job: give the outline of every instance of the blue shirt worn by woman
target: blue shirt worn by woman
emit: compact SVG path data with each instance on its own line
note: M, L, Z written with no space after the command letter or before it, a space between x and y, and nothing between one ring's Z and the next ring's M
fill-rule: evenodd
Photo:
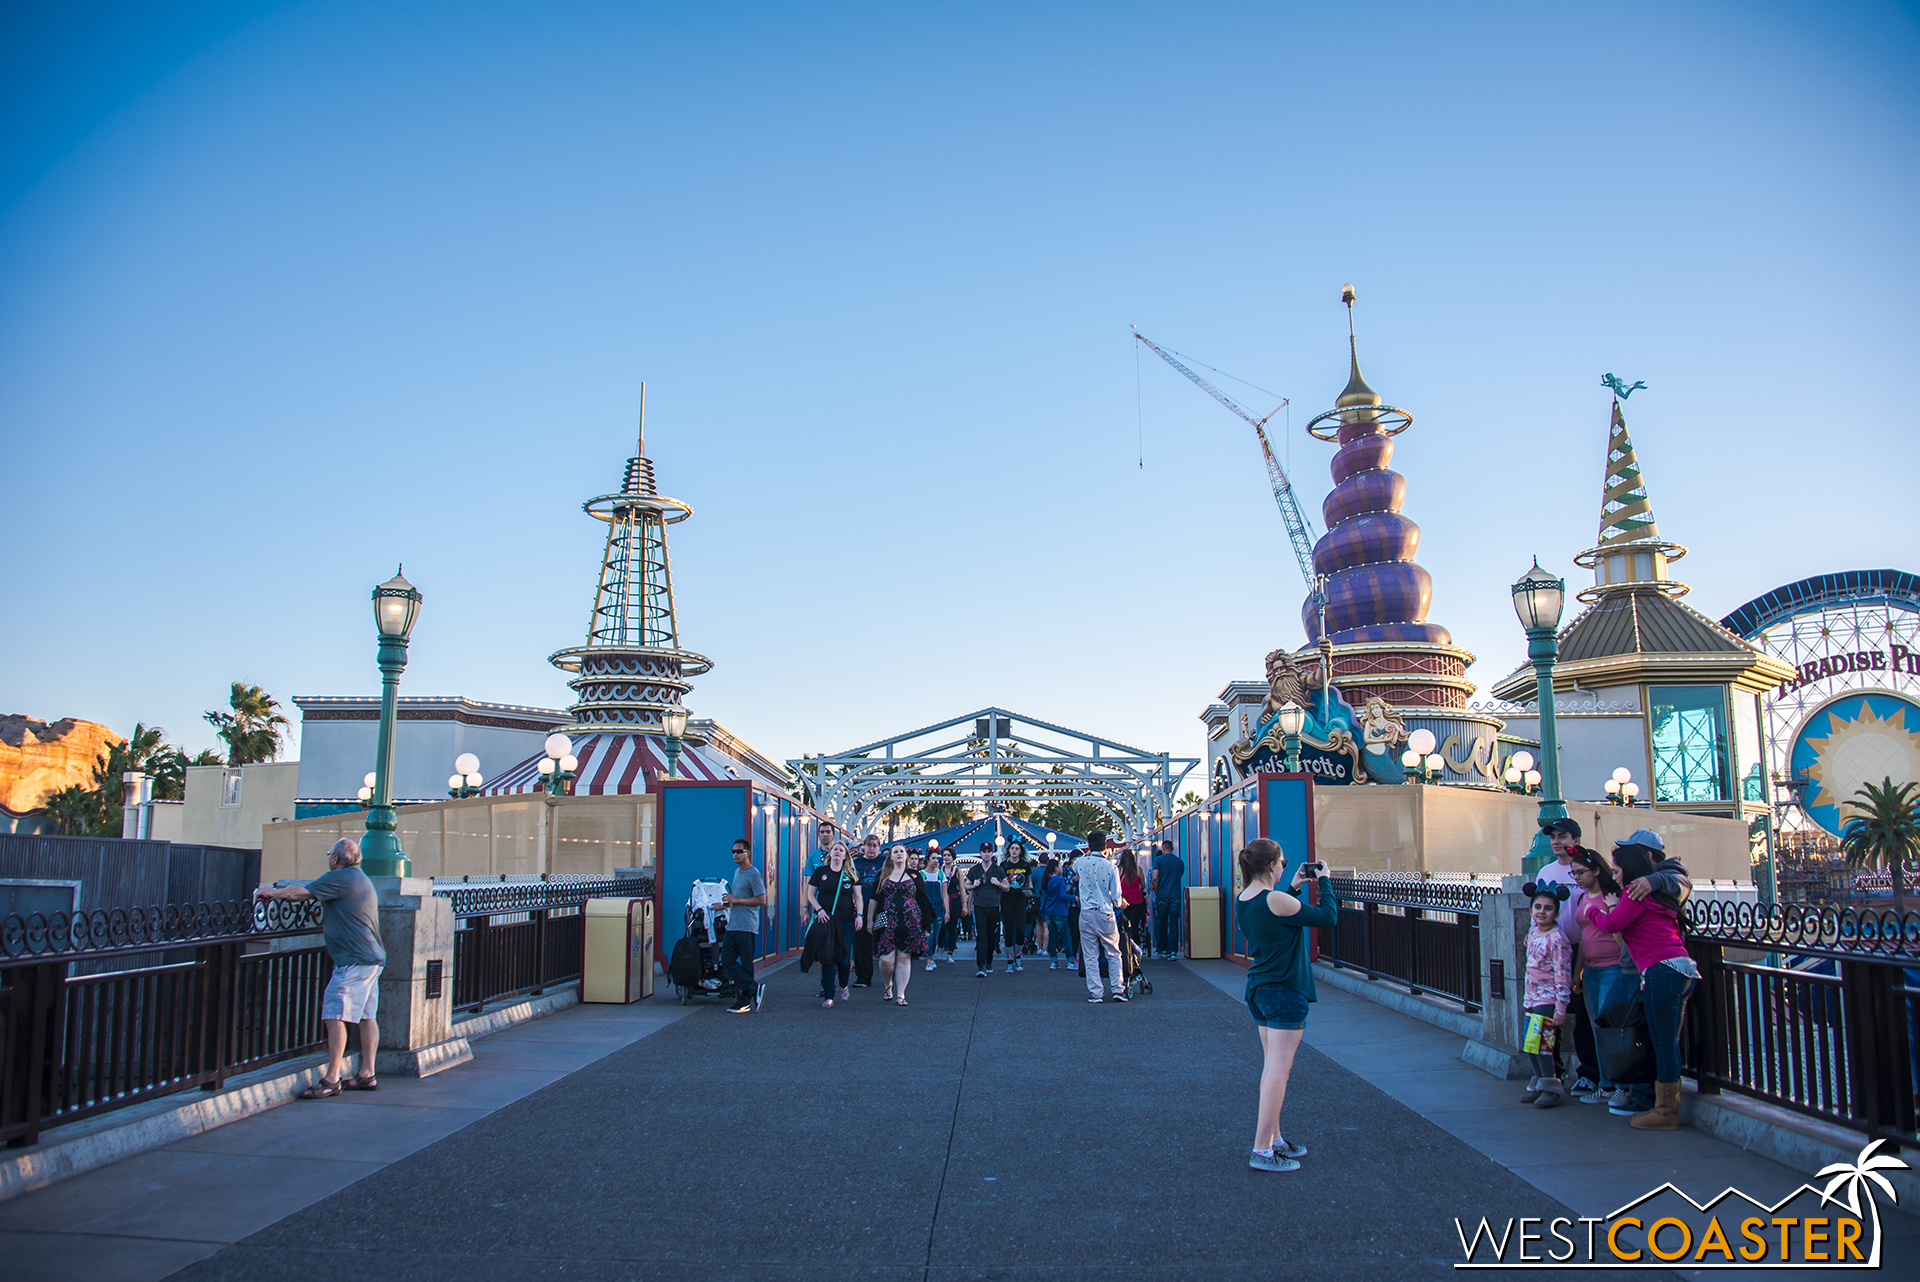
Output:
M1269 909L1266 893L1235 901L1236 918L1253 960L1247 974L1246 995L1250 999L1255 989L1264 984L1281 983L1310 1001L1318 1001L1309 962L1305 929L1316 927L1331 927L1336 924L1338 904L1327 876L1318 878L1319 904L1309 904L1303 894L1294 892L1301 905L1296 914L1280 918Z
M1042 904L1042 914L1049 916L1064 916L1068 914L1070 899L1070 889L1067 876L1060 874L1056 874L1046 880Z

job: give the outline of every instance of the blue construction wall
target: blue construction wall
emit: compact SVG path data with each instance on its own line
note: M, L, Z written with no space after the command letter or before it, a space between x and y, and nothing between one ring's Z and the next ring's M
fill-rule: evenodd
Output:
M656 940L663 958L685 933L685 910L694 880L731 879L734 868L731 852L733 841L749 834L749 780L721 783L668 783L661 788L660 849L657 878L662 913Z

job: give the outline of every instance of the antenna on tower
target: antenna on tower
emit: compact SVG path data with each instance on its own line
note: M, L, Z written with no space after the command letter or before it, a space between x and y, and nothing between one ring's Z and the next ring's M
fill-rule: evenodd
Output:
M645 399L646 385L643 379L640 386L639 424L636 457L645 457L644 437L645 433Z

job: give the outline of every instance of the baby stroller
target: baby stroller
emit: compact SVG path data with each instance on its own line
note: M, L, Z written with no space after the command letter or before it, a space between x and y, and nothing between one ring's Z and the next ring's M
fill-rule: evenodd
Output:
M1141 944L1123 924L1119 932L1119 943L1122 960L1125 991L1130 1000L1153 992L1152 981L1145 979L1143 963L1145 953Z
M727 986L719 963L720 951L719 941L726 931L726 915L719 898L725 893L727 882L715 880L694 882L685 913L685 932L670 954L667 978L684 1006L695 997L719 997Z

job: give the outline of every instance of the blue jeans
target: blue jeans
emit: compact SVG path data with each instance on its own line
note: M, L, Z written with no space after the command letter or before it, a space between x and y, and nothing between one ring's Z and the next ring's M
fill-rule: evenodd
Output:
M1586 967L1583 973L1583 996L1590 1019L1596 1022L1605 1010L1617 1004L1630 1000L1639 983L1639 972L1622 966ZM1600 1087L1610 1093L1621 1085L1607 1078L1596 1063L1595 1072Z
M1661 1083L1679 1083L1681 1075L1678 1040L1686 999L1697 981L1664 964L1654 964L1644 972L1642 996L1656 1062L1656 1080Z
M834 961L821 963L822 999L831 999L838 996L838 990L848 986L850 976L855 924L854 919L834 920L833 925L839 933L841 943L840 954Z
M737 1000L741 1003L750 1003L755 992L754 959L757 952L757 932L728 930L722 945L721 965L723 972L733 983Z
M1180 921L1182 904L1178 898L1167 896L1155 902L1153 910L1155 941L1159 953L1171 955L1179 952Z
M1070 960L1073 955L1073 948L1069 933L1068 919L1065 913L1045 915L1048 926L1048 955L1051 960L1064 956Z

